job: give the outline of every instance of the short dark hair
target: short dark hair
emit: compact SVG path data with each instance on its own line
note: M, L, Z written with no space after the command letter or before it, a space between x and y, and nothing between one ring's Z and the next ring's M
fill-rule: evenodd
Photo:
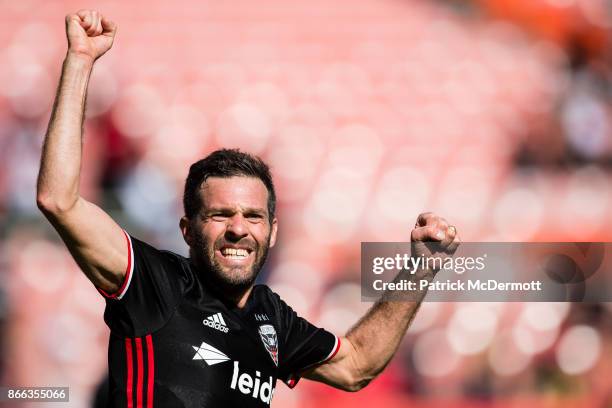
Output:
M257 156L242 152L238 149L220 149L213 152L206 157L192 164L185 182L183 201L185 216L190 219L197 215L202 205L201 199L199 194L200 186L210 177L215 177L228 178L236 176L242 176L259 178L267 188L268 194L267 208L271 223L274 218L276 202L276 197L275 190L270 170L268 166L262 159Z

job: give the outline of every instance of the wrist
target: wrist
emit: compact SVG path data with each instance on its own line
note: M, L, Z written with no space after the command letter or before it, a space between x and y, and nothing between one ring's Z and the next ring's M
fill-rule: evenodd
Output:
M424 280L428 280L430 282L434 280L435 276L439 270L435 270L430 268L424 268L422 269L421 269L416 273L419 278L420 279Z
M68 50L64 62L65 65L72 65L85 68L92 68L95 61L95 59L88 55Z

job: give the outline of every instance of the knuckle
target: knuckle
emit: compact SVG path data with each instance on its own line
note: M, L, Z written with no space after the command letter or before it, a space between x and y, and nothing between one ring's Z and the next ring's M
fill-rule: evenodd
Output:
M422 227L418 227L413 229L411 234L411 238L416 239L422 239L425 234L427 233L426 228Z

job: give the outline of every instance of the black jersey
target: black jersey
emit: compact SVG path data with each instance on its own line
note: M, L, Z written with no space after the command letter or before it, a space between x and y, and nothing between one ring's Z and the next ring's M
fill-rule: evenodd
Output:
M159 250L125 233L129 254L128 271L120 291L112 295L99 291L107 298L104 318L111 331L108 356L111 407L260 407L270 405L278 378L292 388L298 382L300 370L330 360L339 348L339 339L329 332L314 326L296 314L279 296L264 285L255 285L243 309L226 305L210 288L190 260L172 252Z

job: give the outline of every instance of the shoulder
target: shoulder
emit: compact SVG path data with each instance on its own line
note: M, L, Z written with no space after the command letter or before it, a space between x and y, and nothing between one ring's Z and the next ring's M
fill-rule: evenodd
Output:
M163 249L159 249L155 246L141 239L140 239L129 233L127 233L133 251L139 255L165 258L169 259L173 259L181 262L188 261L188 259L181 255L175 252L169 250Z
M253 286L253 295L255 299L259 302L265 301L270 302L277 306L282 302L284 305L284 302L277 293L273 291L270 287L264 284L258 284Z
M266 285L255 285L253 288L253 297L255 302L259 307L263 307L278 317L281 321L285 321L289 317L293 316L295 313L291 307L281 298L282 297Z
M175 273L185 279L192 279L194 272L191 263L189 259L173 251L165 249L159 249L145 241L128 234L131 246L132 258L136 268L154 271L162 271L166 273Z
M160 251L162 257L166 258L169 262L173 262L174 264L179 265L183 267L191 269L191 264L189 259L182 255L172 251L168 250L159 250L159 253Z

